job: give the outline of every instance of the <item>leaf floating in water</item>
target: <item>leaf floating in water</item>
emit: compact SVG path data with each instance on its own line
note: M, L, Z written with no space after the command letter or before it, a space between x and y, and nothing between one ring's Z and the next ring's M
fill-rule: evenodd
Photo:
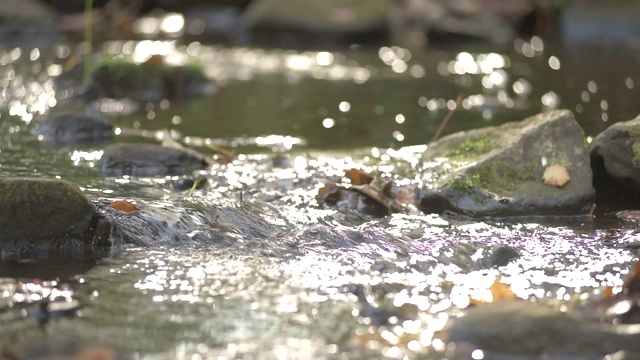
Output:
M373 180L375 178L371 175L361 170L353 168L353 169L348 170L345 172L345 176L349 179L350 179L352 185L365 185L370 184Z
M111 203L109 207L115 210L126 213L134 213L138 211L139 209L132 203L126 200L116 200Z
M567 183L570 179L569 173L565 166L557 165L551 165L546 168L543 174L543 179L545 185L557 187L561 187Z
M114 349L106 346L95 346L83 350L75 355L74 360L114 360L118 359L118 355Z
M497 302L499 301L512 300L517 299L515 295L511 290L510 286L501 282L500 281L500 277L498 276L493 283L489 288L489 290L492 296L491 301L487 301L484 299L479 299L472 296L471 297L469 305L472 306L484 305L484 304Z

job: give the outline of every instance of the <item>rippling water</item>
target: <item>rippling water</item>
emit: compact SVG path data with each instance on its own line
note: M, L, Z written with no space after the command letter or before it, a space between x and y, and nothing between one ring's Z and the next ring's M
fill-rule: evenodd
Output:
M436 333L469 302L469 294L484 297L498 275L519 297L563 306L577 294L588 294L605 285L620 286L639 240L634 226L618 222L609 214L557 218L475 219L419 214L395 214L380 218L318 204L314 197L325 181L338 182L346 170L357 167L406 184L422 185L419 161L421 147L400 147L427 143L460 92L465 98L446 132L517 120L545 109L570 108L591 137L614 121L628 120L640 112L636 84L640 85L638 57L624 51L585 57L582 51L554 51L536 38L515 42L514 48L496 52L440 50L417 55L395 46L371 51L358 48L341 53L213 47L194 43L120 41L104 44L104 51L143 60L150 53L166 54L168 61L200 60L220 88L211 97L153 104L106 102L93 104L124 129L157 130L167 128L179 131L185 144L205 139L243 154L230 164L213 166L208 187L190 194L170 191L171 178L103 178L93 166L102 148L44 148L31 132L54 109L70 106L54 82L77 48L63 43L48 49L0 49L0 176L58 177L71 180L98 203L124 197L136 203L142 212L123 220L127 225L117 237L152 246L124 245L106 254L48 259L11 270L0 267L0 346L7 348L52 348L62 340L106 344L141 358L267 358L280 359L444 357L446 350ZM80 303L78 316L39 324L38 304L47 297ZM499 246L510 246L521 256L505 266L495 267L488 260ZM273 153L284 151L290 155L290 167L274 167ZM119 135L115 141L134 141L134 137ZM117 116L137 107L140 112Z

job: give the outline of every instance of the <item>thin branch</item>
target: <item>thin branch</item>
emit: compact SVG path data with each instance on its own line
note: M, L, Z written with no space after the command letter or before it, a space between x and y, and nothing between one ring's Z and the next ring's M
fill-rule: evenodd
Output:
M432 143L439 139L440 136L449 121L452 117L455 112L461 105L464 95L464 93L460 93L457 98L456 101L455 106L454 108L449 110L449 111L439 126L430 142L431 143Z

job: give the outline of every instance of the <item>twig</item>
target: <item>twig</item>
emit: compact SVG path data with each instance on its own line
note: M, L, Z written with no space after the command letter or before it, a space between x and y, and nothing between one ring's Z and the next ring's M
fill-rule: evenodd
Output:
M464 93L460 93L457 98L456 101L456 106L452 109L449 110L449 111L441 123L430 142L431 143L432 143L439 139L440 136L449 121L452 117L454 113L461 105L464 95Z

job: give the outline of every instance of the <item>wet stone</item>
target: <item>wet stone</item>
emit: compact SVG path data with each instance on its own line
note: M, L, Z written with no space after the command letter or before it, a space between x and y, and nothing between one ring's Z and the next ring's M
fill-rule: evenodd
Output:
M594 138L588 149L590 154L594 175L594 184L598 193L608 194L620 199L639 198L640 194L640 116L632 120L624 122L615 123Z
M213 84L204 74L201 68L192 65L176 66L170 66L163 64L161 59L156 61L148 61L144 63L138 64L121 60L110 59L105 61L91 74L91 81L84 96L89 100L105 97L118 99L129 98L142 102L155 102L169 98L182 98L207 95L213 92L215 88Z
M369 34L368 39L372 38L371 34L382 33L386 31L389 6L388 2L383 0L372 0L364 2L357 0L332 0L312 2L303 2L292 0L259 0L251 3L243 13L240 19L240 26L262 41L262 36L269 37L269 41L273 42L276 34L288 35L285 39L303 41L305 36L314 35L314 41L325 41L329 38L336 40L345 39L358 34ZM296 38L292 38L291 34L295 34Z
M508 264L516 259L520 257L520 255L517 250L507 245L495 245L490 249L490 253L489 257L484 259L483 264L488 268L504 266Z
M194 189L200 190L206 188L208 184L208 179L204 176L199 176L195 178L191 177L183 177L179 179L171 184L171 188L175 191L188 191Z
M179 175L186 174L203 168L204 164L201 160L185 151L178 149L143 143L125 143L121 144L114 144L105 149L102 157L99 162L99 167L103 175L108 176L121 176L125 175L140 176L156 176Z
M485 349L511 355L547 356L544 358L558 358L558 356L587 356L591 358L621 351L640 351L640 332L631 325L612 325L582 320L552 308L524 301L502 301L473 308L460 318L453 320L448 329L449 340L458 344L470 344Z
M5 251L41 250L71 247L94 244L94 234L97 218L94 206L73 184L62 180L30 179L24 178L0 179L0 248Z
M573 214L586 213L593 200L595 193L592 184L592 174L588 154L584 146L584 133L570 111L562 110L540 114L521 121L508 123L500 126L460 132L447 136L429 146L423 157L428 174L428 185L421 195L421 209L428 213L452 212L476 217L495 216ZM543 176L545 168L552 165L560 165L567 168L571 178L569 182L560 187L544 185Z
M114 136L112 124L105 119L97 116L85 114L71 113L60 113L53 115L49 118L37 129L36 133L44 144L52 146L70 144L94 144L112 140Z

